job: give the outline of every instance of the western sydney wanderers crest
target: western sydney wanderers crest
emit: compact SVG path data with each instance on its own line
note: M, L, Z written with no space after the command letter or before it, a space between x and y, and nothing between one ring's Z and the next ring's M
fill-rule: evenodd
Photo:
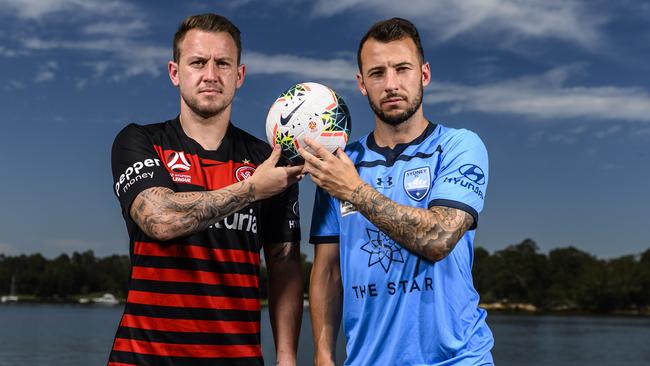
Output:
M420 168L409 170L404 173L403 185L406 192L409 197L417 201L421 201L428 193L431 185L431 176L429 167L420 167Z
M245 165L236 169L234 174L238 182L240 182L252 176L255 170L255 167L246 165Z

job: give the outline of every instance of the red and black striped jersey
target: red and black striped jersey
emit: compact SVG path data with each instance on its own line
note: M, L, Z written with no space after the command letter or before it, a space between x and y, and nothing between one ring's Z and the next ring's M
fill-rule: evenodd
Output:
M132 220L129 213L132 202L139 193L151 187L162 186L178 192L216 190L248 178L271 153L271 146L230 124L218 150L205 150L196 141L186 136L177 118L163 123L140 126L131 123L116 136L112 151L113 190L121 205L130 240L131 270L127 300L109 359L109 366L140 365L263 365L260 341L259 267L261 243L267 244L300 241L297 184L277 196L257 202L215 223L202 232L165 242L157 241L147 236Z

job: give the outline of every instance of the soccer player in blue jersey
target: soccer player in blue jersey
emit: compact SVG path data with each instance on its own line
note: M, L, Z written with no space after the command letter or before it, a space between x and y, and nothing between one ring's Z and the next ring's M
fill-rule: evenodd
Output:
M333 365L336 338L342 314L346 339L347 365L492 365L493 336L485 321L486 312L478 307L479 297L472 282L473 241L479 213L483 207L488 178L488 161L486 149L478 136L467 130L450 128L430 122L424 117L422 105L423 88L429 84L431 76L430 65L425 62L418 32L413 24L404 19L394 18L374 24L361 41L358 52L358 88L367 97L375 116L375 130L333 155L313 141L306 141L315 153L299 150L305 161L305 171L317 185L310 241L316 245L310 285L310 304L317 365Z

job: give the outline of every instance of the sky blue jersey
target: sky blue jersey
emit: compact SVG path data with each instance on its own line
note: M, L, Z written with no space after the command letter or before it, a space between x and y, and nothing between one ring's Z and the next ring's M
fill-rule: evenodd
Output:
M341 202L319 188L316 193L310 241L315 244L339 242L342 283L344 291L343 308L343 324L347 342L347 365L492 365L491 349L493 345L493 336L485 321L486 312L478 307L479 297L472 282L473 243L478 216L483 207L488 178L488 156L484 145L476 134L467 130L448 128L430 123L424 132L411 143L397 145L394 149L379 147L371 134L347 146L346 152L354 163L362 179L381 193L397 203L425 209L435 206L453 207L465 211L474 217L474 223L446 258L434 263L404 249L370 222L349 203Z

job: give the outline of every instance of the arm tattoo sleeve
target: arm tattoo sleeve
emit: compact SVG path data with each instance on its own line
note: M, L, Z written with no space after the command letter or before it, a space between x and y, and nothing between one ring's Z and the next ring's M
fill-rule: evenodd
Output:
M242 182L219 190L204 192L181 192L177 193L168 188L162 187L154 187L143 191L134 200L130 210L131 217L148 236L160 240L167 240L192 234L205 229L211 224L245 207L254 201L254 185L246 182Z
M447 256L455 246L458 241L471 225L473 221L472 216L463 211L458 209L439 206L435 206L428 210L398 204L375 190L368 183L363 183L354 190L351 196L351 203L367 218L380 229L403 247L430 260L440 260Z

